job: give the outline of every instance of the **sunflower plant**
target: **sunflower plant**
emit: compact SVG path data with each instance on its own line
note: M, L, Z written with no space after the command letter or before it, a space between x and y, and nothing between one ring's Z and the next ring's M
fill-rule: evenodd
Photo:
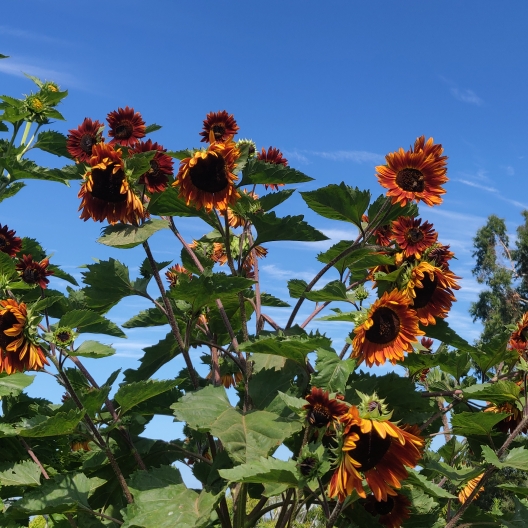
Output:
M16 235L16 226L0 224L0 500L0 526L15 528L37 522L53 527L195 527L249 528L255 526L397 527L522 526L528 517L528 487L501 485L515 497L515 513L481 509L478 496L496 469L528 470L526 385L528 336L526 317L485 345L473 346L452 330L447 321L460 279L449 269L454 254L429 222L420 217L418 205L440 206L447 177L447 159L441 145L421 135L409 149L392 152L374 172L385 193L376 198L343 182L300 193L308 209L324 218L346 223L353 235L317 255L321 268L311 281L288 280L288 301L266 293L258 268L276 241L322 242L326 236L299 216L279 216L275 209L293 196L293 186L313 179L290 166L280 149L236 138L240 129L233 115L224 110L207 114L195 149L170 150L146 137L161 127L146 124L141 114L129 106L86 119L66 135L48 129L52 120L63 119L55 107L66 94L53 83L32 78L39 90L21 99L1 95L0 131L8 136L0 141L0 201L17 193L26 179L79 180L79 219L104 223L100 243L123 250L140 246L146 253L134 280L124 262L110 258L84 266L82 287L50 259L36 240ZM106 358L116 351L110 346L82 338L85 333L122 337L126 328L167 327L167 336L145 349L138 368L99 379L83 365L84 358ZM170 441L148 439L144 429L154 415L168 415L183 424L183 435ZM32 382L31 370L60 384L65 395L60 403L28 396L23 390ZM134 294L151 304L120 327L107 316L110 309ZM173 260L155 261L149 239L164 229L174 235ZM341 349L315 327L318 320L346 322L350 326ZM61 170L38 167L26 154L36 148L70 160ZM196 240L186 240L177 224L180 217L192 217L209 231ZM181 355L186 367L166 380L155 379L157 371ZM183 463L201 484L199 490L187 487L174 463ZM289 310L285 325L273 320L270 307ZM65 293L49 287L55 276L72 283ZM380 375L378 366L392 364L395 371Z

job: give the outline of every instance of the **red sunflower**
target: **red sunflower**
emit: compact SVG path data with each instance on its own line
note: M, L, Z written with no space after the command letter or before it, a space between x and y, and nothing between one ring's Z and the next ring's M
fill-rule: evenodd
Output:
M228 205L233 205L240 196L234 185L238 178L233 174L239 154L234 142L230 141L226 143L213 143L205 151L196 151L193 156L182 160L173 186L179 187L179 196L185 200L188 206L191 202L198 209L204 208L208 213L214 208L224 212Z
M167 187L169 179L168 176L173 174L173 159L169 156L165 154L166 150L155 142L153 143L150 139L145 142L141 141L137 142L131 150L131 152L136 153L156 151L154 157L150 162L150 169L139 177L138 183L146 186L147 190L151 193L163 192Z
M23 372L27 370L38 370L49 364L44 355L43 351L36 343L36 331L30 323L26 304L10 299L0 301L0 373L5 371L8 375L14 372Z
M373 303L368 312L366 320L354 329L353 350L351 357L359 359L359 364L364 360L370 368L374 363L378 366L388 361L393 364L404 359L404 352L412 352L412 344L417 342L416 336L425 334L418 328L418 318L415 311L410 306L410 299L404 294L396 290L385 292L382 297Z
M2 226L0 223L0 252L5 253L11 257L13 257L21 250L22 246L22 242L21 238L15 236L15 231L9 229L7 225Z
M432 224L426 221L422 225L422 220L410 217L400 217L392 223L392 231L393 237L403 251L405 257L409 258L414 255L415 258L419 259L424 250L431 246L436 242L438 235L434 230Z
M448 267L449 261L455 256L454 252L450 251L450 246L437 243L424 253L425 258L433 263L438 267L443 269Z
M111 225L120 222L138 225L140 220L145 218L149 215L144 209L139 197L134 193L126 178L121 150L114 150L110 144L101 143L93 146L94 155L90 159L90 169L84 176L84 181L78 195L82 200L78 210L82 210L80 218L86 220L91 219L101 222L106 219Z
M207 142L211 143L218 142L226 142L238 133L239 128L232 114L230 116L225 110L217 112L212 112L208 113L203 123L203 131L199 133L202 137L201 142Z
M393 204L398 203L404 206L413 201L422 201L430 206L437 205L442 202L441 196L446 191L440 186L448 181L446 164L447 156L442 156L443 150L441 145L434 144L431 137L426 143L424 135L416 140L414 148L406 152L402 148L386 156L387 165L376 166L378 182L388 190L387 195L391 197Z
M273 164L288 166L288 162L286 158L284 158L282 152L278 149L270 146L266 152L264 146L261 152L257 154L256 159L262 161ZM277 183L275 184L264 184L267 190L269 186L273 190L278 190L279 186L284 186L284 183Z
M34 284L39 284L41 288L45 289L49 283L47 276L54 274L53 270L48 270L49 260L47 257L39 262L33 260L32 255L23 255L16 266L16 269L25 283L33 285Z
M146 135L146 128L145 123L139 112L134 112L134 109L127 106L124 108L118 108L118 110L110 112L107 117L109 125L108 135L113 138L109 143L112 144L116 143L125 146L133 146L138 140Z
M400 528L403 522L410 517L410 511L411 503L407 497L399 493L393 496L388 496L386 501L377 501L374 495L369 495L363 505L366 511L368 511L372 516L380 515L378 522L388 528Z
M302 407L306 412L306 418L310 425L318 428L327 427L348 411L348 405L337 399L331 399L328 392L316 387L312 387L310 394L304 398L309 402Z
M426 261L422 261L410 270L410 277L406 286L405 292L411 301L411 306L416 312L420 322L424 325L432 324L436 324L436 318L443 318L447 317L452 304L456 299L453 294L452 289L458 290L460 287L457 282L458 277L449 270L439 268Z
M88 162L92 155L93 146L103 141L102 132L104 125L98 121L93 121L89 118L85 118L82 124L76 129L69 130L69 133L67 141L67 150L76 162Z

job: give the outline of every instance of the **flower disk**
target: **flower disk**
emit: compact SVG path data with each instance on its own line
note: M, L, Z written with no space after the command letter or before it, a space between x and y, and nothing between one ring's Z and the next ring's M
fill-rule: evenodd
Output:
M415 141L415 147L406 152L401 148L397 151L386 155L386 165L376 167L378 180L381 185L388 189L387 195L391 197L393 204L399 203L402 207L413 201L422 201L430 206L437 205L442 202L441 195L445 193L441 185L448 181L446 164L447 156L442 156L443 150L441 145L434 144L432 137L425 143L425 138L422 136Z
M134 109L130 108L126 105L125 109L121 108L108 114L107 119L109 126L108 135L113 138L109 143L112 144L116 143L125 146L133 146L138 140L146 135L146 126L139 112L134 112Z
M0 224L0 252L5 253L11 257L13 257L21 250L22 246L22 242L21 238L15 236L15 230L9 230L8 226Z
M156 193L164 191L167 188L169 179L168 176L173 174L173 159L169 156L165 154L166 150L155 142L153 143L150 139L145 142L141 141L135 144L132 150L133 153L156 151L156 153L150 161L150 169L139 177L138 183L146 186L147 190L151 193Z
M94 155L90 159L91 168L84 176L84 181L77 197L82 198L79 210L83 210L80 217L86 221L91 218L95 221L102 221L106 219L109 223L114 224L120 222L136 225L143 219L148 216L139 198L135 195L126 178L124 170L124 163L119 149L115 151L110 144L101 143L93 146Z
M229 140L238 132L239 128L232 114L230 116L225 110L217 112L212 112L208 113L203 123L203 131L199 133L202 137L201 142L207 142L211 143L218 142L226 142Z
M365 510L374 515L380 515L379 520L378 518L379 523L387 528L400 528L405 519L410 518L410 511L411 503L408 498L399 493L394 496L388 496L386 501L377 501L373 495L368 496L364 505Z
M104 141L101 134L103 126L99 121L93 121L89 118L85 118L82 124L77 129L69 130L67 142L67 149L71 156L78 162L88 162L93 153L93 146Z
M403 251L406 258L413 256L419 260L424 250L431 246L436 242L438 235L433 229L433 225L426 221L422 224L421 219L406 217L400 217L392 223L392 229L393 237Z
M329 399L329 392L312 386L311 393L305 399L309 402L302 407L306 412L306 418L310 425L318 428L327 427L348 411L348 406L342 402L336 399Z
M214 208L224 212L228 205L233 205L239 197L239 195L233 183L238 179L233 173L239 154L234 142L230 141L226 143L215 143L210 145L207 150L195 152L193 156L182 160L173 186L179 187L179 196L185 200L188 205L192 202L196 209L205 209L208 213Z
M351 357L359 359L359 364L364 360L370 368L374 363L379 366L389 361L393 364L404 359L404 352L412 352L412 344L417 342L416 336L425 334L418 328L418 318L415 311L410 308L410 299L404 294L396 290L385 292L382 297L373 303L368 312L367 319L354 329L353 350Z
M16 269L24 282L31 285L36 284L40 285L41 288L45 289L49 283L47 276L51 275L55 272L47 269L50 260L46 258L39 262L33 261L32 255L23 255L23 256L16 265Z

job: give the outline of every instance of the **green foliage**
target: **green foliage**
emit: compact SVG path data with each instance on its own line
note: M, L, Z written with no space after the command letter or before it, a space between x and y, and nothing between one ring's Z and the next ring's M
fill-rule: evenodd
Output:
M155 233L160 230L168 228L168 223L164 220L149 220L139 226L121 224L113 225L106 227L102 230L103 234L98 240L98 242L105 245L122 249L127 249L135 247L145 242Z

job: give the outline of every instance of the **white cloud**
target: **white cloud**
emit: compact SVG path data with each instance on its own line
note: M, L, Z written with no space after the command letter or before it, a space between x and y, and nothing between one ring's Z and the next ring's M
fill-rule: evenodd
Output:
M494 194L498 198L519 208L528 209L528 204L525 204L516 200L511 199L506 197L501 194L499 190L493 187L484 186L468 180L461 179L457 179L452 181L457 181L466 185L486 191Z
M294 160L302 164L311 164L311 161L304 155L298 151L297 150L293 151L288 151L284 150L284 155L289 161Z
M479 97L473 91L469 89L462 90L456 87L452 87L450 90L451 94L458 100L465 103L474 104L478 106L482 105L485 102Z
M26 73L44 80L52 80L58 83L70 86L79 86L80 84L78 80L72 75L70 73L59 71L53 68L48 68L32 64L29 62L24 62L8 59L6 60L0 60L0 72L9 75L20 77L24 77L25 72Z
M23 30L5 26L1 25L0 28L0 35L29 40L35 40L41 42L45 42L61 44L66 44L70 45L72 44L60 39L44 34L31 31Z
M367 151L351 150L340 150L338 151L311 151L310 154L334 161L351 161L357 163L367 163L380 164L384 163L384 156L379 154Z

